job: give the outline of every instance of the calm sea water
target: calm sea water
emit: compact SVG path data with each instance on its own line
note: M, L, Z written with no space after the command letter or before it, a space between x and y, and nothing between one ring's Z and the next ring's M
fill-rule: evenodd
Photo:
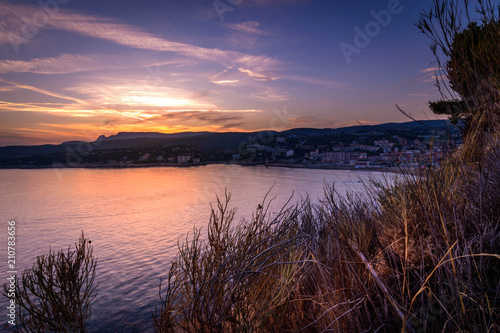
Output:
M363 191L362 182L371 178L382 179L384 175L377 173L344 171L254 167L244 167L233 165L209 165L196 167L176 168L172 167L129 169L80 169L0 170L0 246L1 252L0 275L4 284L7 274L7 222L15 219L17 228L16 263L18 271L31 266L38 255L48 253L49 249L59 250L75 244L83 230L94 246L94 252L98 257L97 279L100 283L97 296L92 305L93 314L90 324L90 332L134 332L133 325L141 332L151 331L151 312L158 303L158 285L161 277L166 274L170 260L177 254L177 242L180 237L192 231L194 227L206 228L210 212L210 205L215 203L216 193L223 197L225 189L232 194L230 206L238 208L237 218L248 217L274 184L269 197L276 197L271 208L279 209L295 190L295 202L308 193L313 202L323 196L324 183L334 183L340 192L348 190ZM1 296L0 326L7 321L6 311L7 299Z

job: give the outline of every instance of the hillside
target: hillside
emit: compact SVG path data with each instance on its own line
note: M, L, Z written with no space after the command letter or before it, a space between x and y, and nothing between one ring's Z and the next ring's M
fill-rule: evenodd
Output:
M102 135L94 141L69 141L58 145L18 146L0 147L0 168L92 167L128 167L178 165L197 165L207 163L219 163L262 164L280 166L334 168L357 168L364 167L377 168L407 166L412 167L438 165L448 151L460 144L458 130L445 121L427 121L423 122L393 123L369 126L356 126L334 129L297 128L284 131L234 132L217 133L209 132L192 132L171 134L123 132L106 137Z
M93 142L75 141L64 142L58 145L50 145L10 146L0 147L0 160L63 153L83 147L91 147L92 151L108 149L118 149L144 147L152 147L162 145L195 145L198 149L207 150L236 149L242 143L270 136L283 136L310 137L334 135L345 135L375 131L386 131L388 135L395 132L435 129L442 130L448 128L448 122L439 120L428 120L421 123L415 121L403 123L390 123L366 126L355 126L333 129L296 128L280 132L272 131L248 132L227 132L223 133L205 132L192 132L168 134L162 133L134 132L121 132L115 135L107 136L101 136Z

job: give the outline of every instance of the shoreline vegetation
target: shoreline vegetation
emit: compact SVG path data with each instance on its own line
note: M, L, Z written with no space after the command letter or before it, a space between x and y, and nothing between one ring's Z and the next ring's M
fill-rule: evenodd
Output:
M423 169L423 167L407 166L393 166L389 167L371 166L366 167L342 166L327 164L315 164L311 165L303 164L274 163L265 165L267 164L261 162L251 163L216 162L202 162L197 164L160 163L138 164L133 164L118 166L89 165L67 166L36 166L14 167L0 167L0 170L18 169L23 170L54 169L123 169L146 168L162 167L187 168L197 167L211 165L238 165L243 167L258 166L277 168L308 169L311 170L336 170L362 172L380 172L407 175L418 175Z
M327 330L334 332L494 332L500 330L500 229L500 139L497 134L491 137L480 163L465 162L458 151L440 170L426 170L416 175L410 175L392 184L371 184L364 195L348 194L345 198L337 193L334 185L326 188L324 199L317 205L306 199L300 204L283 207L276 217L269 214L266 198L248 220L235 221L229 192L213 207L206 238L199 228L179 241L179 255L173 261L159 291L162 302L152 315L156 332L318 332Z
M288 168L311 169L334 170L360 171L398 173L400 174L407 173L414 174L419 172L423 167L409 166L392 166L388 167L374 166L359 167L353 166L342 166L331 164L326 164L282 163L248 162L243 163L239 162L201 162L199 163L182 164L174 163L158 163L136 164L109 165L95 164L86 164L82 163L73 165L62 165L43 166L23 165L14 167L6 166L0 166L0 170L3 169L7 170L10 169L54 169L128 169L139 168L162 167L173 167L186 168L210 165L237 165L245 167L248 166L262 166L274 168Z
M178 241L178 254L172 261L159 285L159 301L152 309L151 326L158 332L500 332L500 52L500 7L479 0L475 9L464 0L465 14L455 1L433 0L433 8L422 14L418 27L431 38L434 52L439 49L447 60L443 63L437 54L442 91L455 91L449 99L430 104L434 112L443 112L463 123L463 145L447 157L438 168L420 170L392 182L367 184L365 193L340 195L333 184L325 187L324 199L314 204L307 198L295 205L287 204L275 213L268 210L271 199L265 197L252 215L240 221L235 220L235 208L230 207L230 193L226 192L212 208L207 230L196 229ZM16 331L28 332L30 327L46 327L50 331L68 331L68 325L77 325L74 331L87 332L87 315L78 309L90 309L91 292L84 303L69 303L68 308L76 308L73 317L64 312L64 307L52 307L56 313L39 314L37 298L57 299L62 287L50 288L39 294L37 287L46 283L45 267L54 267L54 257L65 263L55 265L73 273L57 275L58 270L49 269L49 281L55 281L57 286L74 286L72 279L83 282L83 290L92 290L93 277L91 245L81 236L79 251L39 257L36 265L22 274L32 292L16 282L17 304L32 304L19 309L29 325L19 324ZM469 15L474 9L481 17L481 27L470 21ZM68 302L80 299L77 293L63 299Z

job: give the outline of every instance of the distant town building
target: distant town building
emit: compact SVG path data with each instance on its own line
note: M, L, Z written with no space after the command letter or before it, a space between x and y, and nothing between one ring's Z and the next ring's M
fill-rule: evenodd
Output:
M391 151L393 147L395 144L393 143L388 140L375 140L373 144L375 145L373 146L381 147L385 153L386 152Z
M317 149L315 150L310 152L309 154L310 158L320 158L322 154L319 153L319 149Z
M362 168L370 166L371 161L369 160L351 160L350 163L351 166L355 166L357 168Z
M189 162L189 161L191 158L191 156L178 156L177 158L177 162L180 164Z
M334 152L327 152L322 154L322 162L327 163L333 163L344 162L346 158L346 153L343 151L338 151Z
M365 152L357 152L355 153L351 153L346 155L346 156L349 161L354 160L359 160L366 159L367 157L367 153Z
M257 144L253 144L251 145L247 145L247 149L252 152L260 151L264 151L268 148L267 147L262 145Z
M151 155L148 153L145 154L138 159L141 161L146 161L150 159Z

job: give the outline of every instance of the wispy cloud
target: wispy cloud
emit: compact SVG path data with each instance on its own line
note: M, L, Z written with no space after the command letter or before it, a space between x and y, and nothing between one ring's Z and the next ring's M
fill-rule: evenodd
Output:
M245 84L245 77L236 69L232 67L230 67L223 70L223 71L213 75L209 78L210 82L221 85L228 85L235 86L243 84Z
M439 68L437 67L431 67L421 70L421 74L422 73L420 77L422 80L421 82L425 83L430 82L436 82L436 79L438 74Z
M84 71L91 71L105 68L95 55L92 57L80 55L63 54L57 57L45 58L36 58L28 61L20 60L0 60L0 73L7 73L28 72L42 74L59 74L72 73Z
M10 92L16 90L16 88L11 86L7 87L0 87L0 92Z
M45 113L52 115L66 115L74 119L85 117L90 118L100 117L102 119L121 119L118 123L123 128L127 123L136 126L142 126L144 130L148 129L157 131L172 128L180 122L195 129L201 126L209 127L213 130L218 128L236 130L237 126L242 126L247 123L242 118L249 118L251 114L261 114L262 110L225 110L205 99L211 97L212 93L208 91L202 91L196 94L189 90L165 85L140 85L144 81L131 79L94 78L91 82L83 82L65 89L68 91L76 93L83 98L77 98L32 86L11 81L0 78L0 82L6 83L17 89L22 89L32 91L65 101L50 103L19 103L4 101L0 101L0 113L7 112ZM261 99L276 99L269 91L268 95L262 94Z
M341 82L322 79L297 75L282 75L281 78L283 79L287 79L302 83L312 84L313 85L319 85L328 86L340 89L353 90L358 90L350 84L345 83Z
M86 116L90 114L92 110L84 110L83 111L81 107L77 107L73 104L51 103L20 103L5 101L0 101L0 111L31 112L35 112L55 114L60 113L68 113L72 115L70 116L81 117Z
M278 65L279 61L270 57L247 54L235 51L208 48L172 41L150 34L135 26L126 24L107 18L82 14L62 8L50 18L42 28L68 31L82 35L99 39L136 49L170 52L187 57L209 62L230 63L255 68L261 68ZM23 18L32 17L42 8L33 6L0 3L0 18L8 23L4 25L5 29L0 36L0 44L7 44L11 42L10 36L20 33L24 23Z
M277 80L278 78L273 76L269 74L264 74L258 73L254 71L240 67L228 67L222 71L210 77L210 81L216 84L234 86L255 86L259 82L265 82Z
M260 23L255 21L248 21L244 22L229 24L224 24L224 27L231 32L225 39L225 43L233 47L240 49L261 49L266 46L271 45L279 37L277 32L262 28Z
M184 122L190 120L195 120L213 124L219 124L231 121L242 121L245 117L246 112L244 111L232 110L231 112L223 111L214 111L210 110L208 111L195 111L173 112L162 112L155 115L154 118L156 120L163 119L183 121Z
M160 66L166 66L181 67L195 64L196 63L185 58L173 59L165 61L157 60L138 56L134 54L130 54L118 56L111 55L95 54L82 55L76 54L62 54L55 57L37 58L26 60L0 60L0 73L16 73L27 72L41 74L63 74L106 70L127 69L139 67L150 68L151 71Z
M77 98L63 94L40 88L30 85L20 83L0 78L0 82L6 83L11 85L18 89L28 90L59 99L74 103L66 103L62 108L52 109L46 112L53 113L61 112L66 113L71 113L74 117L82 113L106 114L110 113L124 117L133 118L142 121L147 121L147 119L135 112L125 112L102 105L97 105L83 99ZM7 111L12 105L30 107L29 103L20 104L22 103L3 102L0 106L7 107Z
M275 33L268 31L266 31L260 28L260 23L253 21L249 21L247 22L236 23L230 24L224 24L225 27L233 31L241 32L247 34L262 36L265 36L274 35Z
M307 124L310 124L312 121L311 117L293 117L289 119L290 125L293 127L298 127L303 126Z
M282 102L287 101L289 98L289 94L277 88L269 87L261 91L256 93L251 94L251 96L255 97L255 98L263 101L272 102Z
M196 110L203 109L217 109L216 105L210 102L204 100L204 96L182 88L169 86L167 82L159 82L153 85L139 77L128 77L112 78L94 77L91 82L82 82L67 88L68 91L72 91L85 96L86 100L95 105L102 105L116 109L124 110L129 109L138 109L142 110L162 108L166 110L173 109L191 109Z
M238 70L242 73L244 73L253 78L259 81L272 81L277 80L277 78L270 75L260 74L248 69L246 69L239 67Z
M229 84L235 84L239 82L239 80L214 80L211 82L218 84L226 85Z
M281 79L279 77L273 74L265 74L241 67L230 67L209 78L211 82L220 86L235 88L238 87L246 87L246 92L242 96L240 91L233 90L231 93L232 96L239 96L242 98L250 97L255 100L269 102L281 102L289 100L289 95L287 91L277 87L270 87L268 83ZM229 93L229 90L224 93Z
M422 70L420 70L420 73L411 78L404 83L409 86L417 84L428 83L436 83L436 80L439 74L439 68L437 67L429 67ZM440 80L442 78L446 80L446 76L440 76Z
M10 85L16 88L17 89L21 89L28 90L40 93L41 94L49 96L68 101L70 101L82 104L86 104L87 102L83 100L55 92L29 85L20 83L13 81L0 78L0 82L2 82Z

